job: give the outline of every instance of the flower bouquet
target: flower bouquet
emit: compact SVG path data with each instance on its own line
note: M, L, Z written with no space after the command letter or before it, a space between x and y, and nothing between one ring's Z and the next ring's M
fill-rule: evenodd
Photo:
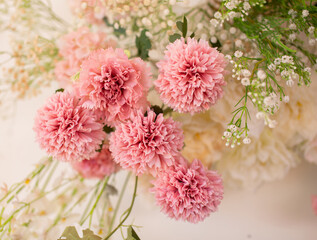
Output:
M47 154L29 175L10 187L3 185L0 192L0 239L106 239L110 239L121 230L122 239L139 240L137 225L128 221L138 194L138 186L142 188L169 218L190 223L201 222L217 210L224 196L224 189L232 187L254 189L264 183L281 179L303 160L317 165L317 84L312 74L316 66L317 8L312 1L282 0L210 0L188 1L144 0L140 1L68 0L72 16L71 23L56 14L49 0L0 0L0 16L1 30L11 38L11 48L1 52L3 69L1 74L0 105L4 116L9 113L16 99L34 96L54 81L59 85L34 116L34 130L38 144ZM131 200L129 207L120 215L121 203L130 188ZM317 197L312 197L312 205L317 215ZM134 186L129 182L134 177Z

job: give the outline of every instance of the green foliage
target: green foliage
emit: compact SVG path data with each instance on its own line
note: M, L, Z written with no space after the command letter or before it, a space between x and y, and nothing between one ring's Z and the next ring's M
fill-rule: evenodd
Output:
M58 89L55 91L55 93L60 92L64 92L64 89L62 88Z
M163 113L163 109L160 107L156 105L152 105L151 107L151 111L152 109L156 114L157 115Z
M58 240L101 240L102 238L96 235L89 229L87 229L83 230L83 236L81 239L76 229L74 226L68 226L64 231L62 235Z
M127 230L127 232L128 236L127 236L126 240L141 240L140 238L135 231L131 225L130 225Z
M105 17L104 16L103 20L108 27L112 27L113 28L113 32L115 36L120 37L120 35L126 35L126 29L121 27L120 25L119 28L115 28L115 24L111 24L107 18Z
M209 44L214 48L217 48L220 52L221 50L222 44L221 43L217 38L217 42L215 43L211 42L210 38L209 40Z
M103 131L107 133L108 134L116 130L115 129L114 127L111 127L107 125L106 124L103 128Z
M188 22L186 17L184 15L183 20L184 21L178 21L177 20L176 25L179 30L180 31L181 31L183 37L186 38L187 33L188 29Z
M147 29L143 29L140 35L141 36L136 36L135 43L138 50L138 56L142 58L144 60L148 59L149 55L148 56L149 51L151 48L152 47L150 39L146 35Z
M169 42L173 43L174 42L178 39L182 38L181 37L181 35L177 33L174 34L169 36Z

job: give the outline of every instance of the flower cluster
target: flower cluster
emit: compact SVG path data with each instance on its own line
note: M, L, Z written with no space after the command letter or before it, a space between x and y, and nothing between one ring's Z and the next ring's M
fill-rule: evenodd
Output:
M72 211L86 201L85 211L73 221L83 226L89 219L89 228L94 228L102 238L109 239L124 223L130 214L136 197L138 177L145 176L158 205L165 214L174 219L195 223L202 221L217 209L223 197L223 184L254 189L263 183L281 179L303 159L316 165L317 134L316 81L311 80L317 57L314 48L317 36L316 7L303 1L290 0L270 1L263 0L185 1L142 0L138 1L70 0L76 26L71 26L56 16L48 4L41 0L0 1L1 28L11 31L13 36L12 52L0 52L9 58L4 70L4 80L0 79L0 103L7 101L4 91L14 91L19 96L31 95L55 78L60 87L37 112L34 125L37 141L50 157L48 163L40 164L24 181L9 189L4 186L0 192L0 203L6 204L1 213L0 229L4 231L0 237L19 239L25 231L26 238L45 238L62 222L72 218ZM113 226L130 174L135 174L135 185L131 205L123 215L117 227ZM115 176L120 169L129 171L115 207L109 196L118 192ZM61 180L51 181L60 161L70 165L74 171L72 175L62 174ZM46 211L47 202L46 195L52 191L57 194L52 199L52 210ZM61 237L76 235L76 230L67 227ZM133 226L128 225L128 236L137 239ZM84 238L99 238L89 230L84 230ZM33 226L42 220L44 231L37 231ZM25 198L16 197L30 189L31 194ZM44 222L41 214L49 218ZM316 198L312 207L316 208ZM36 208L36 203L44 205ZM87 187L86 183L96 185Z
M175 199L172 203L180 206L174 215L167 214L173 218L196 222L200 221L216 210L222 198L222 182L220 177L215 171L207 170L197 158L191 165L180 155L184 144L184 138L180 123L175 121L171 118L164 118L164 113L168 108L162 109L158 106L149 107L149 103L146 98L151 84L151 71L141 58L129 58L122 49L116 48L98 49L89 53L90 49L85 43L89 45L91 41L96 44L100 42L100 35L93 35L86 29L81 29L77 32L64 36L64 46L59 49L64 55L65 61L73 65L74 70L80 65L80 71L71 93L59 89L38 112L34 127L40 146L46 150L48 154L59 160L71 162L72 166L85 178L98 178L102 179L106 176L110 176L118 170L117 164L124 169L131 170L137 175L152 174L157 181L156 186L163 183L166 174L171 177L182 172L184 180L178 185L179 191L175 193ZM193 100L187 104L186 111L192 113L208 109L223 94L221 86L226 84L223 79L225 63L223 55L213 48L209 47L207 42L189 39L175 42L176 48L184 49L173 61L180 67L166 77L174 89L181 81L187 94L191 92ZM171 202L162 202L159 196L163 188L154 188L158 203L165 213ZM157 87L163 86L164 76L159 76L156 82ZM175 89L175 94L179 94L180 101L185 101L180 97L185 92L181 89ZM163 96L167 96L169 90L163 87L159 91ZM172 58L173 53L166 51L166 59ZM174 182L165 182L167 189ZM159 63L166 68L170 63ZM111 132L108 145L107 133ZM170 70L164 69L166 74ZM174 47L170 46L169 51Z
M164 119L163 114L157 114L148 108L145 115L140 111L128 121L118 126L116 131L110 135L110 150L113 152L115 160L121 167L133 170L138 175L149 173L155 177L154 184L152 191L155 194L157 202L161 207L163 212L172 218L179 219L195 223L204 219L212 212L216 211L217 207L220 203L222 198L223 192L222 182L220 177L216 172L208 170L204 167L200 161L196 159L191 165L181 156L180 151L183 145L183 136L178 124L171 119Z

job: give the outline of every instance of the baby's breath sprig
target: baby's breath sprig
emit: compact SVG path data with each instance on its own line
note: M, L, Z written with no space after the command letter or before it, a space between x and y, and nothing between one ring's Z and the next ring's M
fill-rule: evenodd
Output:
M297 1L282 1L278 3L279 7L275 8L276 2L272 1L265 3L254 5L249 10L248 14L244 14L244 18L237 15L231 18L223 18L224 13L228 14L228 9L232 11L237 8L242 1L223 1L221 7L222 13L215 13L215 19L222 20L233 20L233 26L245 35L252 45L252 50L245 50L245 53L239 50L235 51L232 57L228 57L233 67L233 73L232 77L240 81L245 87L245 92L248 97L244 96L240 99L235 107L242 103L244 104L233 111L233 117L229 125L233 124L238 128L235 132L238 136L242 131L247 138L248 131L247 124L247 100L250 99L257 111L256 118L263 119L265 124L272 128L278 123L270 118L279 108L280 102L288 102L290 97L285 95L284 87L291 87L295 84L300 85L309 85L311 81L310 76L311 68L306 66L309 64L316 65L316 55L307 49L307 40L311 46L315 44L317 22L314 17L317 12L317 8L312 5L306 5L305 2ZM238 142L229 127L225 133L223 138L227 139L227 145L235 146L235 142ZM306 41L296 38L300 34L306 34L307 38ZM244 127L240 129L240 122L244 122ZM252 74L248 69L253 65ZM282 9L280 5L284 6Z

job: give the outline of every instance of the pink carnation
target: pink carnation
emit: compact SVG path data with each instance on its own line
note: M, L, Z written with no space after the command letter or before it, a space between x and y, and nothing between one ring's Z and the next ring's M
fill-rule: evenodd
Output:
M45 149L47 153L56 158L63 161L70 161L86 159L91 157L100 146L106 135L103 129L103 125L95 121L95 117L92 112L82 107L81 103L77 98L66 92L60 93L60 92L53 95L42 108L38 110L35 120L34 130L36 133L38 142L40 143L41 148Z
M226 63L224 55L218 52L217 49L209 46L207 41L201 39L198 43L195 39L187 38L187 44L183 38L167 45L167 51L165 51L165 58L158 63L160 73L155 83L157 89L161 95L161 98L165 104L180 112L196 113L207 109L217 101L223 94L222 86L225 85L224 76L224 70Z
M103 18L105 17L107 9L106 10L105 1L103 0L71 0L70 3L70 8L77 16L81 18L85 18L89 23L94 24L102 24L103 22Z
M211 212L215 212L223 197L223 187L221 177L216 172L205 169L201 162L197 159L193 161L191 165L180 156L178 160L178 164L159 174L156 180L153 181L154 186L151 190L155 195L157 203L162 208L160 209L170 217L178 220L181 219L189 222L196 223L205 219Z
M146 93L150 86L150 72L146 65L146 63L139 58L129 60L128 58L122 49L115 49L109 48L105 50L101 49L95 51L83 62L79 82L79 90L80 94L86 101L85 106L87 107L103 113L107 123L113 126L116 121L123 121L129 118L133 110L143 108L147 105Z
M82 61L87 58L91 51L101 48L115 47L116 44L114 40L107 40L107 36L104 32L99 32L93 33L90 29L86 27L82 27L75 31L71 32L64 36L59 40L59 54L64 58L56 64L55 74L62 87L66 88L72 85L71 78L74 75L79 72Z
M110 149L117 163L124 169L132 169L138 176L148 171L155 175L157 169L165 168L174 164L174 158L182 148L183 144L183 134L179 123L173 121L171 118L165 119L162 114L156 115L153 111L148 109L146 117L141 110L131 117L131 120L116 126L116 131L111 134L110 141Z
M117 171L119 168L113 160L113 158L109 150L109 146L108 144L104 144L102 149L101 152L95 152L90 159L86 159L82 161L78 161L72 162L72 164L73 168L79 172L84 178L99 178L101 179L105 177L105 176L109 176Z
M317 215L317 194L316 196L312 196L312 207L313 209L315 214Z

